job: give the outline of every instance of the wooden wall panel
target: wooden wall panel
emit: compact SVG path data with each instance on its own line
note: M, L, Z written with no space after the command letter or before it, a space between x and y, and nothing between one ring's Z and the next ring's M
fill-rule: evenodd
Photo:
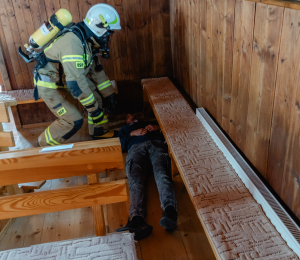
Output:
M300 88L299 84L300 66L300 49L295 47L300 45L300 30L299 26L300 20L300 11L285 9L282 34L278 67L278 72L276 84L276 91L274 103L273 122L269 158L269 165L267 173L267 179L291 209L295 212L298 217L300 216L299 197L300 199L300 164L299 160L300 156L300 142L299 138L300 128L300 122L299 118L300 112Z
M300 125L299 117L300 111L299 65L300 55L299 47L300 43L300 11L241 0L203 0L199 1L173 0L171 4L171 34L173 65L173 76L190 96L197 106L206 108L228 135L296 215L300 220L300 165L299 161L300 149L300 141L299 137Z
M4 83L7 77L2 75L2 63L7 70L10 85L5 84L6 89L27 89L33 88L32 68L35 64L26 64L19 55L17 51L18 47L28 43L29 36L45 21L60 8L66 8L72 13L74 23L82 21L91 6L98 3L106 3L115 7L120 16L122 29L113 35L110 42L110 59L100 59L105 71L110 79L117 81L122 98L120 104L130 109L140 109L142 104L142 93L139 81L143 78L166 76L172 76L172 61L170 27L170 8L168 0L159 1L141 0L126 1L122 0L6 0L0 2L0 31L1 47L4 57L0 62L1 73ZM49 119L53 120L51 113L44 104L30 104L19 107L21 119L23 124L44 122ZM125 106L130 99L130 105Z

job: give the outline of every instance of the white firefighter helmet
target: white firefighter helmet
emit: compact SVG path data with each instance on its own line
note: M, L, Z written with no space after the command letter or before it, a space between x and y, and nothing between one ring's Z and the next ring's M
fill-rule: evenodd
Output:
M97 37L101 37L107 30L117 30L121 29L120 22L120 18L116 10L111 6L107 4L101 3L95 5L91 7L87 13L86 17L83 21L88 27Z

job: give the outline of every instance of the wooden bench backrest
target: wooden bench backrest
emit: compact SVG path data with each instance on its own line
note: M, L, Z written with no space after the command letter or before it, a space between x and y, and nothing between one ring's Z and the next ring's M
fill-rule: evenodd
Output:
M108 169L123 169L123 160L119 138L113 138L113 139L75 143L72 149L64 151L59 151L48 153L40 153L41 148L35 148L17 151L13 151L2 153L0 155L0 185L6 185L38 181L61 178L84 175L102 172Z

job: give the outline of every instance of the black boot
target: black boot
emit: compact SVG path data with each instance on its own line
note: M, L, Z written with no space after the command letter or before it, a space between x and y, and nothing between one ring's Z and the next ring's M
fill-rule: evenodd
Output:
M115 232L119 232L128 231L131 233L134 233L134 240L138 241L147 237L152 233L153 227L149 225L145 222L143 217L139 216L135 216L131 221L129 219L128 222L124 227L115 230Z
M160 221L160 225L164 227L167 231L174 231L177 227L177 219L178 215L176 209L172 206L171 205L166 208L164 214L163 212L163 216Z

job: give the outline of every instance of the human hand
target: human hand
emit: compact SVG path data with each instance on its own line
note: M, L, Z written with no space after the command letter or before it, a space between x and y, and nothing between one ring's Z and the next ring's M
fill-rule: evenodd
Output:
M142 136L146 134L147 132L147 130L143 128L139 128L141 129L138 129L134 131L133 130L130 134L130 136Z
M149 132L155 131L160 129L161 128L157 125L149 125L144 128Z

